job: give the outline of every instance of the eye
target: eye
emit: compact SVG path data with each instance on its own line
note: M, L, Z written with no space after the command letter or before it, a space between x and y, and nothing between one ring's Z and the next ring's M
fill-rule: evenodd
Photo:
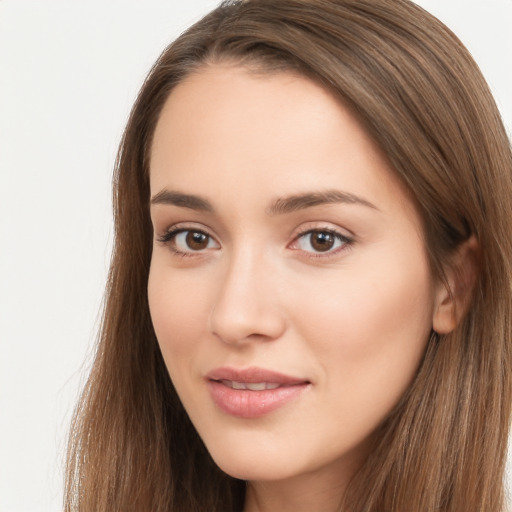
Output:
M193 229L175 229L168 232L159 239L160 242L169 246L176 253L182 255L187 255L212 249L219 249L219 244L211 236L201 230Z
M300 250L311 253L333 253L351 243L351 239L341 234L331 230L324 230L318 229L316 230L310 230L300 235L292 245L291 248Z

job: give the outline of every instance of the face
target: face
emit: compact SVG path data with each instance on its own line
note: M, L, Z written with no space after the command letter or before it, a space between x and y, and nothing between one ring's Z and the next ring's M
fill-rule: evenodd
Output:
M303 475L335 475L338 479L365 456L372 433L400 399L415 375L431 330L437 294L427 262L419 218L405 191L395 178L386 159L351 112L316 83L289 73L258 75L239 67L218 64L203 68L176 87L167 100L156 129L151 154L151 213L155 236L149 281L149 302L154 327L171 379L194 425L217 464L230 475L252 481L281 481Z

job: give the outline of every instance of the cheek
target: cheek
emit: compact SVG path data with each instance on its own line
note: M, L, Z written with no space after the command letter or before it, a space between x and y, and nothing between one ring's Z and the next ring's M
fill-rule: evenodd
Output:
M156 335L169 371L172 375L175 365L177 369L183 361L200 341L205 328L205 318L207 314L207 304L205 298L205 290L199 287L188 277L180 277L180 272L163 270L157 265L152 265L148 283L148 297L151 316Z
M433 294L427 265L419 265L404 271L404 266L397 261L395 265L365 266L365 272L358 272L352 268L337 279L326 280L317 291L314 301L309 300L297 301L294 309L297 313L295 318L303 340L307 340L308 348L312 355L321 365L320 375L334 400L345 402L349 410L356 411L362 408L361 418L368 414L373 415L375 423L394 406L412 381L423 355L432 325ZM302 289L300 297L312 297L311 290Z

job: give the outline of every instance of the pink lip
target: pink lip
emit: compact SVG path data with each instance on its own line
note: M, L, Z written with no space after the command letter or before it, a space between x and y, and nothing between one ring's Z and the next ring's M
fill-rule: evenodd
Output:
M311 384L308 380L290 376L276 372L254 367L243 369L237 369L225 367L216 369L206 375L210 393L215 404L224 412L237 417L248 419L261 417L283 406L301 394ZM233 381L243 383L266 383L279 384L278 388L255 391L244 389L234 389L222 381Z

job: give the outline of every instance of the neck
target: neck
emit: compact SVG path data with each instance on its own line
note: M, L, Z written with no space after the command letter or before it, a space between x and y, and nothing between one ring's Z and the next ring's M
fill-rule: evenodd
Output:
M345 488L350 475L342 475L337 471L327 475L309 474L295 476L289 479L278 481L248 482L245 503L244 512L335 512L339 511Z

